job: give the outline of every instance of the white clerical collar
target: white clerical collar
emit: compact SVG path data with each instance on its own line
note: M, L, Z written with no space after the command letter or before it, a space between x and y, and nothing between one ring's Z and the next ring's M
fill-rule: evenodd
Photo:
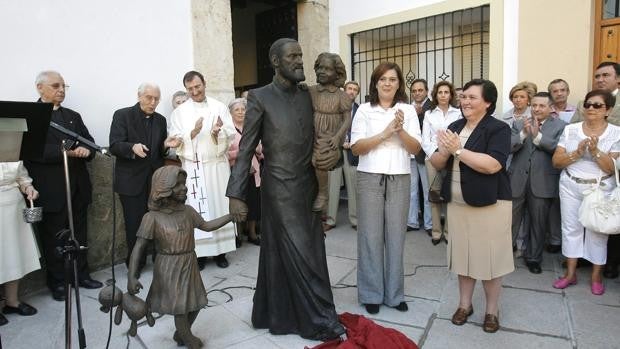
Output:
M205 96L204 100L200 102L197 102L192 99L191 101L196 105L200 106L204 106L208 105L207 101L207 97Z
M60 104L56 105L57 104L53 104L53 110L58 110L60 108ZM50 102L44 101L40 96L40 101L44 103L52 103L54 102Z
M615 96L617 96L619 91L619 88L616 88L613 92L612 90L612 95Z

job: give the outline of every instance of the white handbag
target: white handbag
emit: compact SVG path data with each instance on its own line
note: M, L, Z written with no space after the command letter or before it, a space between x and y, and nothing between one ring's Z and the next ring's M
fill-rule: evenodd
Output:
M620 183L618 170L614 169L615 175L616 186L610 193L605 193L600 187L602 171L600 176L598 177L596 185L592 188L584 191L584 197L579 210L579 221L584 227L592 231L605 234L612 235L620 233ZM616 160L612 159L615 165Z

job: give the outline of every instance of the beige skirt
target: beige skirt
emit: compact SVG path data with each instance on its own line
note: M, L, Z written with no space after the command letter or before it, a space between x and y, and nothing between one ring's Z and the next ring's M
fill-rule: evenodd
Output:
M514 270L514 263L512 251L511 229L512 215L512 201L498 200L495 204L483 207L476 207L465 204L462 198L459 182L452 182L452 199L447 208L447 216L450 233L448 237L447 257L449 270L459 275L467 276L479 280L490 280L508 274Z
M488 280L506 275L514 270L514 264L511 243L511 223L512 205L511 201L500 200L494 205L483 207L475 207L464 204L454 203L449 203L447 210L448 224L451 228L448 237L448 250L447 254L449 270L457 274L471 277L480 280Z

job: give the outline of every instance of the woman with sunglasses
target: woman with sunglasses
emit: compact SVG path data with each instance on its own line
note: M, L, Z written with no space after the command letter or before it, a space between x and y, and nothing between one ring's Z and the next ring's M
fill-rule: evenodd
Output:
M565 128L552 159L554 167L563 169L560 178L560 199L562 222L562 254L567 257L567 268L564 275L553 283L553 288L562 289L577 283L576 272L577 258L583 258L593 263L591 278L591 292L595 295L602 295L605 290L601 280L602 268L606 263L608 235L585 229L578 220L578 211L584 197L583 192L596 184L599 176L601 176L601 189L609 193L616 185L614 175L615 168L613 159L617 159L620 154L620 127L608 123L607 118L615 103L615 98L610 92L603 90L592 90L585 96L583 108L584 121L568 125Z

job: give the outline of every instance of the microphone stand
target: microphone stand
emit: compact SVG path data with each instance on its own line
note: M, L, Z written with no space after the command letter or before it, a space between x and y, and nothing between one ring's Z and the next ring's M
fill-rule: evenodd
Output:
M71 341L72 297L71 288L73 288L75 293L76 310L78 323L78 337L80 349L86 348L86 339L82 321L81 306L79 294L79 284L77 262L78 254L88 249L87 247L80 246L75 237L69 169L67 152L71 149L77 147L80 142L95 150L100 152L104 155L110 156L107 150L84 138L76 133L61 126L51 121L50 126L71 137L62 141L61 149L63 157L68 221L69 223L69 229L63 229L56 234L56 238L60 240L65 240L64 247L58 247L58 252L62 254L64 261L65 310L65 349L71 349Z

